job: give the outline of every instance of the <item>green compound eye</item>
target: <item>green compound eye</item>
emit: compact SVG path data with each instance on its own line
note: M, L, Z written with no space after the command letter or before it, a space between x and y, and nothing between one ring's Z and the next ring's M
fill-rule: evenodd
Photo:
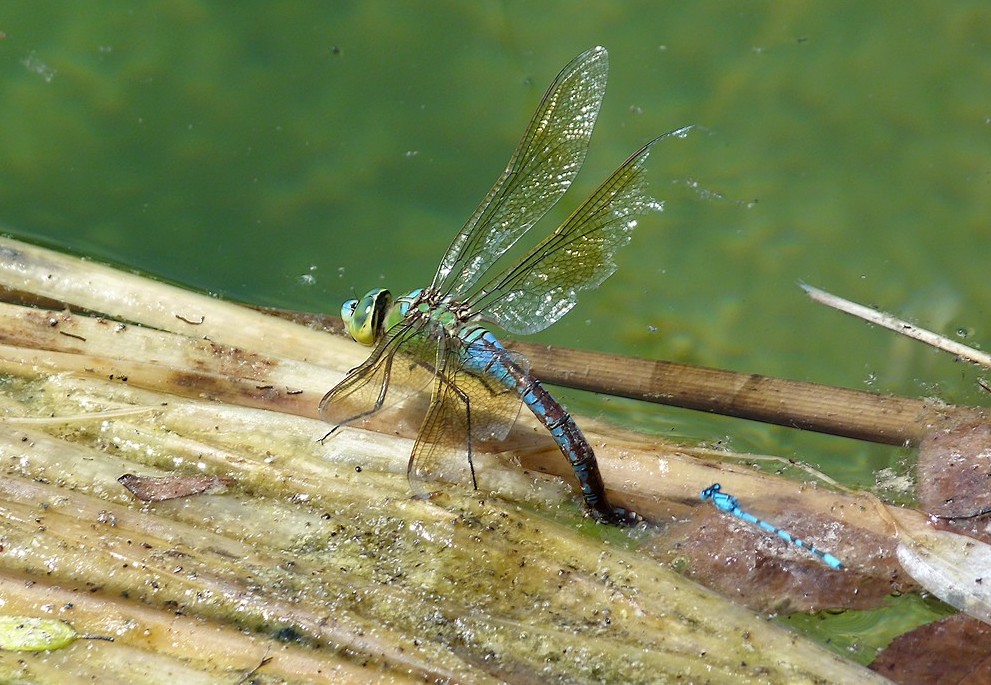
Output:
M370 291L359 300L349 300L343 304L341 312L347 331L355 341L365 345L372 345L381 333L384 318L391 304L392 298L390 292L385 289L378 288Z

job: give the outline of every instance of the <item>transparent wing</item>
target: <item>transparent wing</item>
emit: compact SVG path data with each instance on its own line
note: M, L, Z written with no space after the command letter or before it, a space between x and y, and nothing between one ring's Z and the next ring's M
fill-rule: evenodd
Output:
M682 128L655 139L636 152L607 179L558 229L539 244L518 263L490 281L471 299L470 306L488 320L515 334L527 334L544 329L559 319L575 305L579 290L595 287L615 271L616 264L613 257L617 250L628 242L638 217L650 211L662 209L662 205L647 194L644 166L653 145L662 138L672 135L684 136L690 128Z
M430 404L419 431L408 465L408 478L413 491L421 494L430 490L430 482L439 480L444 482L477 487L472 461L472 445L469 428L469 407L466 394L461 392L445 367L444 372L435 376ZM440 352L445 360L449 358L446 352ZM446 361L437 361L446 366Z
M566 66L547 90L503 173L455 238L441 262L432 284L433 289L446 295L464 293L480 278L482 274L558 201L571 184L583 164L591 135L605 91L608 67L607 51L600 46L580 55Z
M478 375L468 370L464 363L465 351L460 340L448 339L438 350L437 369L430 404L417 437L408 467L408 476L414 491L423 493L430 489L429 482L438 480L477 488L473 459L475 446L481 441L504 439L518 416L521 401L515 389L496 378ZM505 351L516 362L528 370L528 363L522 355Z
M438 331L432 330L422 322L394 326L376 345L368 358L322 397L319 407L320 417L334 425L333 433L340 427L374 414L384 406L393 404L426 388L434 374L433 363L439 342Z

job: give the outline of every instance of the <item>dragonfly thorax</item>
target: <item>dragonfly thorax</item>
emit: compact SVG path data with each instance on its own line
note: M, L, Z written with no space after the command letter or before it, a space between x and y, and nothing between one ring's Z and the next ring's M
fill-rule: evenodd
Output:
M477 317L468 306L455 301L449 296L443 296L433 288L417 289L396 298L385 318L384 329L388 330L404 321L408 322L414 319L428 319L433 326L442 327L450 331Z

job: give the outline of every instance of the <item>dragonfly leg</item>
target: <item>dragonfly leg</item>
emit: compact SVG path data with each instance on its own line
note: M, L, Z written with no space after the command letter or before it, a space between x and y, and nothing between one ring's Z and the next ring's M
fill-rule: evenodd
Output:
M341 425L336 425L316 441L322 444L334 434L338 429L342 427Z
M435 377L437 385L434 392L435 397L432 401L432 405L436 402L437 406L431 406L425 419L425 423L430 420L429 415L432 411L446 411L445 406L450 407L456 402L460 402L464 409L464 429L466 441L466 453L471 480L472 488L478 490L476 474L473 461L474 449L474 434L472 424L470 396L460 388L457 383L445 373L438 373ZM416 455L415 450L408 465L408 473L412 474ZM446 430L461 432L459 428L455 425L447 424ZM453 420L452 415L448 418Z
M452 387L465 406L465 415L467 439L467 457L471 479L473 489L478 490L476 475L473 462L473 436L471 414L471 405L469 396L456 386Z

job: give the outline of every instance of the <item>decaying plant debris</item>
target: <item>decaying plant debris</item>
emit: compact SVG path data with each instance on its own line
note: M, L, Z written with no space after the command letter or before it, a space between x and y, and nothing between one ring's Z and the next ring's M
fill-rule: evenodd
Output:
M878 682L882 679L702 588L635 546L656 530L625 531L585 521L567 482L570 469L547 438L522 419L501 454L479 454L480 491L445 490L431 498L411 498L404 470L416 424L401 411L319 442L329 428L315 418L318 399L363 353L341 339L249 310L6 239L0 243L0 282L8 289L63 303L52 309L0 304L0 369L3 373L0 502L0 595L3 614L60 619L81 634L112 636L114 641L76 641L60 650L31 654L0 652L0 678L48 682L87 677L106 682L237 682L248 672L260 682L427 681L476 682ZM773 496L835 520L848 527L843 582L854 583L861 569L895 562L877 541L894 538L890 524L863 498L768 478L744 468L720 467L675 448L592 428L588 432L616 503L634 507L657 524L702 508L697 491L717 479L740 497ZM117 482L125 473L154 478L190 476L225 479L223 492L142 503Z

